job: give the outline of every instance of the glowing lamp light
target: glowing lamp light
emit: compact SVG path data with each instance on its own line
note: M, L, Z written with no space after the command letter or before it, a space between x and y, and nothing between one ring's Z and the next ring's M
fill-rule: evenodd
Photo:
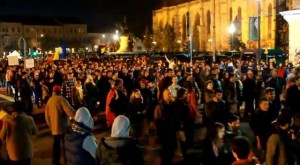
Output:
M113 34L113 40L117 41L118 39L119 41L119 37L116 33L114 36Z
M233 23L231 23L228 29L228 31L231 35L232 34L234 33L236 29Z

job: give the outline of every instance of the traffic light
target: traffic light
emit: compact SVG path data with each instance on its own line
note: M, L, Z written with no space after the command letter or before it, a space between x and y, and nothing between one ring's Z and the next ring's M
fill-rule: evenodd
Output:
M189 42L185 42L184 44L183 42L183 51L185 52L189 52L189 48L190 48Z

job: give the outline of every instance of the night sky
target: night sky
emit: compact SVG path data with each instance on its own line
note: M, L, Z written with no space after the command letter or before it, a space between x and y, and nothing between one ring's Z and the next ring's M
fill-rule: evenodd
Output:
M124 16L126 16L127 23L131 31L137 34L141 35L144 31L147 25L151 28L152 24L152 11L158 4L158 0L0 0L0 16L7 15L45 16L56 17L73 17L78 18L84 22L88 23L88 28L94 31L104 31L108 32L110 31L114 31L115 27L115 23L119 23L123 21Z

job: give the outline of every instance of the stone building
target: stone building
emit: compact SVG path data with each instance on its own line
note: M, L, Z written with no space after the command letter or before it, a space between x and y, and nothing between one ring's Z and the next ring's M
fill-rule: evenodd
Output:
M191 32L193 37L194 47L197 51L212 51L214 38L215 38L216 43L215 47L217 51L226 51L230 50L230 42L233 36L245 43L247 48L252 49L258 48L258 37L257 33L258 27L258 18L259 13L261 16L260 26L261 48L275 48L276 8L276 4L278 0L274 1L275 0L195 0L187 2L183 0L183 3L172 4L153 11L153 30L155 31L168 24L173 26L178 40L184 42L188 40L187 31L187 13L189 13L190 25ZM232 23L235 27L235 31L233 35L229 34L228 29ZM260 13L258 12L259 3L261 8Z
M8 51L16 50L20 50L20 41L24 39L25 41L25 47L26 49L34 47L44 47L46 44L53 45L53 49L60 46L61 42L71 42L84 43L86 39L87 33L87 25L77 20L69 18L55 18L33 17L0 17L0 54L2 55L5 50L10 50ZM45 45L41 45L43 42Z

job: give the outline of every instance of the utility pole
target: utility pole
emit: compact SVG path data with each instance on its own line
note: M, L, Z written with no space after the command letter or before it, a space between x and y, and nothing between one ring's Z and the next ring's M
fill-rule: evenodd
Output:
M213 0L213 62L217 61L216 60L216 6L215 1L217 0Z
M192 65L193 63L192 58L193 54L192 56L193 51L192 36L191 24L189 23L191 23L190 18L190 13L188 12L187 11L186 16L187 20L186 18L187 23L186 21L187 29L187 35L189 39L189 45L190 43L189 50L190 58L191 72L192 74L192 67L193 69Z
M258 21L258 29L257 31L258 35L257 33L258 37L258 48L257 59L256 57L257 61L258 62L259 62L261 57L261 40L260 33L261 27L260 29L261 25L261 4L260 0L257 0L258 10L258 19L257 17ZM265 62L268 63L268 61Z

